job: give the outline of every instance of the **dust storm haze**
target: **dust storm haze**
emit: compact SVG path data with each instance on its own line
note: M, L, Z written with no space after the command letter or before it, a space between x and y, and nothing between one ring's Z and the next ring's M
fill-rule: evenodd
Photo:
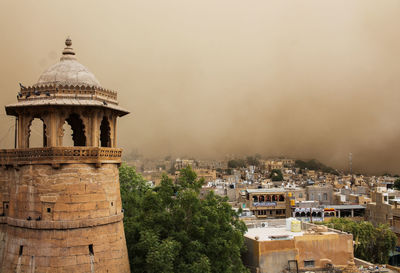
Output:
M28 86L36 83L41 73L60 58L66 36L70 36L79 62L88 67L104 87L118 92L120 104L132 113L118 121L118 145L128 151L135 149L148 156L187 155L205 158L220 158L228 154L243 155L247 154L284 155L299 158L314 158L338 168L346 168L348 152L352 152L355 170L366 172L400 172L400 53L400 1L336 1L203 0L81 1L20 1L2 0L0 4L0 74L1 105L15 103L19 81ZM0 112L0 148L8 148L13 146L13 119Z

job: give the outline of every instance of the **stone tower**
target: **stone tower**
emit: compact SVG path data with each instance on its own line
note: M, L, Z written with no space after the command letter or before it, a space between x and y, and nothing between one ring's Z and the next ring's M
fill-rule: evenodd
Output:
M103 88L93 74L76 60L71 41L67 39L60 61L51 67L41 75L37 83L30 87L22 86L17 96L18 103L5 106L7 114L16 117L15 149L0 150L0 272L130 272L123 223L123 213L120 195L118 167L121 162L122 150L116 147L116 119L129 113L117 103L117 93ZM43 123L41 147L31 148L31 124L34 119ZM64 129L67 125L71 127L73 145L63 145Z

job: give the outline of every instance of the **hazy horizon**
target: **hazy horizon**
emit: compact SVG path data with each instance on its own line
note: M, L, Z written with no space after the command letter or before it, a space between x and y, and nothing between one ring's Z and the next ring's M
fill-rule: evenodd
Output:
M128 152L135 149L146 156L187 155L203 158L221 158L228 154L243 155L261 154L308 159L314 158L335 168L346 169L348 162L348 154L352 151L354 170L361 172L400 172L400 128L398 120L400 113L400 58L399 49L400 2L392 0L378 2L369 0L340 1L274 1L258 0L252 1L224 0L216 1L160 0L138 1L82 1L72 0L62 4L50 0L17 2L6 0L0 2L1 50L1 105L15 103L19 82L32 86L48 67L59 60L66 36L71 37L78 60L95 75L103 87L117 91L120 105L132 112L118 121L118 145ZM13 144L13 119L5 116L4 107L0 112L0 148L10 148Z

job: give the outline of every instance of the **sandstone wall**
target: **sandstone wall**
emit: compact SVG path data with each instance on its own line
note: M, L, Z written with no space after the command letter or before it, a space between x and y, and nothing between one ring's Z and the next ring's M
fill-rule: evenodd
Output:
M4 213L0 220L3 232L0 228L0 260L1 272L129 272L129 266L122 220L123 216L119 189L118 168L117 164L103 164L99 169L92 164L62 164L58 170L48 165L25 165L18 168L0 168L0 212ZM7 203L8 209L4 208Z

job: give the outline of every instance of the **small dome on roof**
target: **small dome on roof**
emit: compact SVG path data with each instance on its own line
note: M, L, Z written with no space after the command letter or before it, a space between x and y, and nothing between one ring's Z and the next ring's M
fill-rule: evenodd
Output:
M44 72L40 77L38 81L34 86L47 85L60 84L58 85L89 86L94 86L99 87L101 86L99 82L96 78L86 67L81 64L76 60L74 51L71 47L72 43L70 38L67 38L66 43L65 41L66 46L63 51L63 54L59 62L53 65Z

